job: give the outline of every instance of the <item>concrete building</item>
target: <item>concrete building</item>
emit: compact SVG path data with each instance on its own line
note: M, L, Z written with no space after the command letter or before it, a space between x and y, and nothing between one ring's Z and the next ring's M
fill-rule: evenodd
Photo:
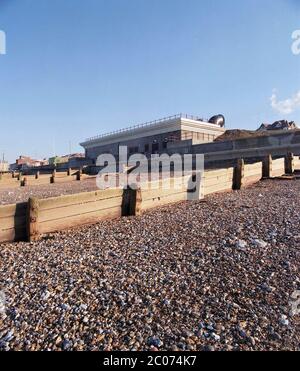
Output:
M142 153L146 155L168 153L170 148L176 144L184 143L186 147L187 142L193 145L212 142L219 136L225 132L224 124L225 120L223 116L216 116L210 120L206 121L198 117L180 114L151 122L110 133L87 139L85 142L81 143L85 150L85 155L95 163L99 155L104 154L111 154L118 158L119 146L127 146L129 155L136 153Z

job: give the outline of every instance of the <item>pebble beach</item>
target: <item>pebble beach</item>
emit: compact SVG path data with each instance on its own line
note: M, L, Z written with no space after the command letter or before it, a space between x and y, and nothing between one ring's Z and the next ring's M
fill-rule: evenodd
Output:
M40 242L28 243L0 244L0 350L40 350L71 351L158 350L185 351L300 350L300 318L294 302L300 289L299 269L300 265L300 181L268 180L240 191L213 195L199 202L184 202L154 210L137 217L104 222L45 236Z
M75 181L71 181L62 183L39 185L29 185L25 187L6 187L0 184L0 206L3 205L12 204L16 203L27 202L30 197L44 198L59 197L59 196L93 191L98 190L95 177L90 177L92 178L82 180L79 182Z

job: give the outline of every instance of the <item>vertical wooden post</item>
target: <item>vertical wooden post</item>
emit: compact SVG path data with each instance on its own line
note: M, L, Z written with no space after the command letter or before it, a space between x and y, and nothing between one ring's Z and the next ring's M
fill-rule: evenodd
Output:
M18 181L21 181L22 177L22 172L20 171L17 178Z
M290 175L294 174L294 157L293 153L289 152L288 153L285 157L285 174Z
M38 171L37 170L35 177L35 179L39 179L40 172Z
M142 195L141 190L140 188L136 189L133 187L128 186L128 187L123 190L122 212L122 216L137 216L141 214Z
M24 177L21 181L21 187L23 187L27 186L27 177Z
M243 185L244 173L244 165L245 167L244 161L243 159L239 159L235 168L234 175L233 189L235 190L239 190L241 189Z
M37 241L39 238L39 230L38 226L39 218L39 200L36 198L29 198L28 203L27 225L27 233L28 241L30 242Z
M55 183L56 171L57 170L54 170L51 177L50 178L50 184L54 184Z
M265 178L271 178L272 176L272 156L271 154L267 156L263 159L263 164L262 177Z
M187 186L187 199L190 200L199 200L204 199L204 187L203 189L204 183L203 178L204 172L198 172L194 174L193 174L189 180ZM194 186L194 188L191 187Z
M81 173L79 169L76 174L76 179L77 181L81 181Z
M67 172L67 176L71 176L71 172L72 172L71 168L68 168Z

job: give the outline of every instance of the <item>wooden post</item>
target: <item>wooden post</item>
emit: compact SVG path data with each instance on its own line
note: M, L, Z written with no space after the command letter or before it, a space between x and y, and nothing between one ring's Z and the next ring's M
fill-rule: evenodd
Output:
M142 198L141 190L140 188L136 189L133 187L129 186L123 190L122 212L122 216L137 216L141 214L141 210Z
M51 177L50 178L50 184L54 184L55 183L56 171L57 170L54 170Z
M28 203L27 227L27 233L28 241L30 242L37 241L39 238L39 231L38 227L39 215L39 200L36 198L29 198Z
M78 171L77 171L76 175L76 179L77 181L81 181L81 174L80 170Z
M21 179L20 186L23 187L27 186L28 181L27 183L27 177L23 177L25 178Z
M234 176L233 189L235 190L239 190L241 189L243 185L244 171L244 165L245 167L244 161L243 159L239 159L237 162L237 166L235 168L234 172Z
M18 181L21 181L22 177L22 172L19 172L18 177L17 176Z
M39 179L40 172L38 171L37 170L35 177L35 179Z
M272 177L272 155L269 155L263 159L263 167L262 174L263 178L267 179Z
M294 157L293 153L289 152L288 153L285 157L285 174L289 175L293 175L294 173Z
M67 176L71 176L71 172L72 172L71 168L68 168L67 175Z

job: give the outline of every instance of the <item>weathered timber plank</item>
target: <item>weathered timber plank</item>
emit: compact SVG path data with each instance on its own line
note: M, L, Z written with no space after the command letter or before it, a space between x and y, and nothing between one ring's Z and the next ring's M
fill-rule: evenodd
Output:
M207 195L219 192L224 191L232 190L232 182L227 182L225 183L221 183L213 185L206 187L204 185L204 195Z
M122 197L123 189L109 189L109 190L89 192L79 193L80 194L69 195L46 199L40 200L40 210L54 209L60 207L65 207L68 205L76 205L84 203L93 202L104 200L112 199L116 197Z
M186 201L188 199L188 195L187 192L183 192L175 194L164 197L155 198L142 201L141 210L143 211L151 209L165 205L171 204L182 201Z
M115 219L121 217L121 211L122 213L121 207L115 207L115 208L96 210L92 212L85 214L75 215L70 217L44 222L39 223L39 232L42 234L54 232L63 230L87 224L92 224L97 223L102 220L106 220Z
M59 207L51 208L46 209L40 208L39 213L39 221L42 222L50 221L58 219L61 219L82 214L85 215L89 213L93 213L96 210L109 210L110 208L121 207L122 201L122 197L115 197L113 198L107 199L88 202L84 203L60 205Z

